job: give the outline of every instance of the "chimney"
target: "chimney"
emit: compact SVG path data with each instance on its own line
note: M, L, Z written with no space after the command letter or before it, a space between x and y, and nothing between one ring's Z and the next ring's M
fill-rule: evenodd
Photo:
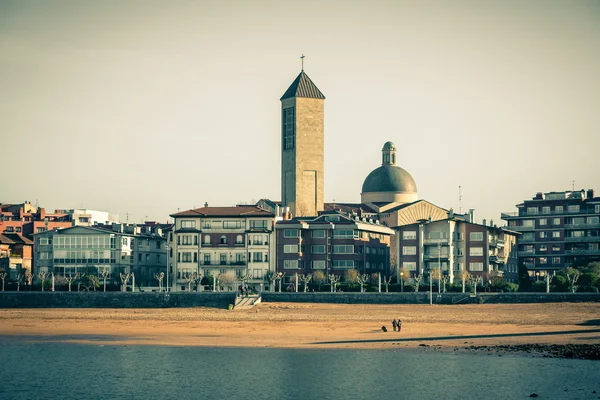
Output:
M470 223L474 223L474 209L469 209L469 213L468 211L469 217L469 221Z
M587 199L589 199L594 198L594 190L592 189L588 189L587 192Z
M450 210L449 208L448 214L448 218L454 218L454 212L452 208Z
M490 226L494 227L495 225L494 226L493 221L494 220L490 219Z
M482 220L482 225L484 225L485 227L487 220L485 219Z
M204 207L208 207L209 206L208 202L205 202L204 205Z

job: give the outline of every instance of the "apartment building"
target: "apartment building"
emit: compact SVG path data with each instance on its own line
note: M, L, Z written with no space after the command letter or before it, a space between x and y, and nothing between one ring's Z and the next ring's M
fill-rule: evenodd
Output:
M275 214L256 206L210 207L206 203L204 207L171 214L174 221L173 231L169 233L170 258L169 285L173 291L187 290L189 284L185 279L187 274L198 273L202 276L232 275L236 278L250 275L251 279L248 283L262 290L266 274L274 270L273 261L275 249L274 244L274 233ZM235 284L229 284L224 287L225 290L235 290Z
M394 231L375 220L345 214L339 211L327 211L322 213L317 217L301 217L279 221L276 225L277 251L277 272L285 273L284 283L293 283L295 274L308 274L321 269L325 274L343 275L345 270L356 269L362 274L369 274L378 273L384 276L390 274L390 243Z
M518 269L515 244L518 233L510 231L504 228L496 227L491 221L490 225L473 223L465 216L455 217L451 211L445 220L425 221L396 227L397 234L396 239L398 244L397 263L397 276L401 271L408 277L413 278L417 275L428 275L428 272L440 268L443 274L447 276L451 284L456 279L461 277L461 272L465 271L474 276L487 277L491 271L502 275L506 281L513 282L518 281Z
M519 263L523 263L533 274L540 271L553 271L574 265L582 265L592 261L600 261L600 197L594 197L594 190L590 190L538 193L530 200L526 200L516 206L519 211L502 213L501 218L508 222L508 228L521 233L517 241Z

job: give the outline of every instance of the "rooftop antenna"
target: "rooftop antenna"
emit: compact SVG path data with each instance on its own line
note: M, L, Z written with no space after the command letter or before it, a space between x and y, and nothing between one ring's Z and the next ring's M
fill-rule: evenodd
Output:
M462 195L461 190L462 188L459 184L459 214L462 214L462 209L461 205Z
M573 180L572 183L572 191L574 191L575 180Z
M128 223L129 217L130 215L127 211L126 213L126 223Z
M304 59L305 57L303 53L300 58L301 60L301 64L302 68L301 70L303 73L304 67Z

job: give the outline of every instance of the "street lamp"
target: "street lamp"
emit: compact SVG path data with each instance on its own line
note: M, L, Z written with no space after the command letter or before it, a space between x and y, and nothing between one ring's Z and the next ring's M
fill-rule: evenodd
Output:
M441 242L438 242L438 295L440 294L441 280Z
M167 242L165 242L166 260L166 269L167 267L166 276L166 286L165 290L167 294L169 291L169 246Z
M535 273L536 277L536 282L540 281L539 280L540 272L538 271Z
M430 266L429 268L429 275L430 291L429 290L430 305L432 305L432 270Z
M400 278L401 288L401 292L403 292L403 280L404 272L402 272L404 271L400 272Z

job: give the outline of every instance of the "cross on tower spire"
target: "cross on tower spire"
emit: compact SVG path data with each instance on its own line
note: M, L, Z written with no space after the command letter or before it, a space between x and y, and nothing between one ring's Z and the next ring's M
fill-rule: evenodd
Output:
M304 68L304 59L305 57L303 53L300 58L301 60L302 69L301 69L303 72Z

